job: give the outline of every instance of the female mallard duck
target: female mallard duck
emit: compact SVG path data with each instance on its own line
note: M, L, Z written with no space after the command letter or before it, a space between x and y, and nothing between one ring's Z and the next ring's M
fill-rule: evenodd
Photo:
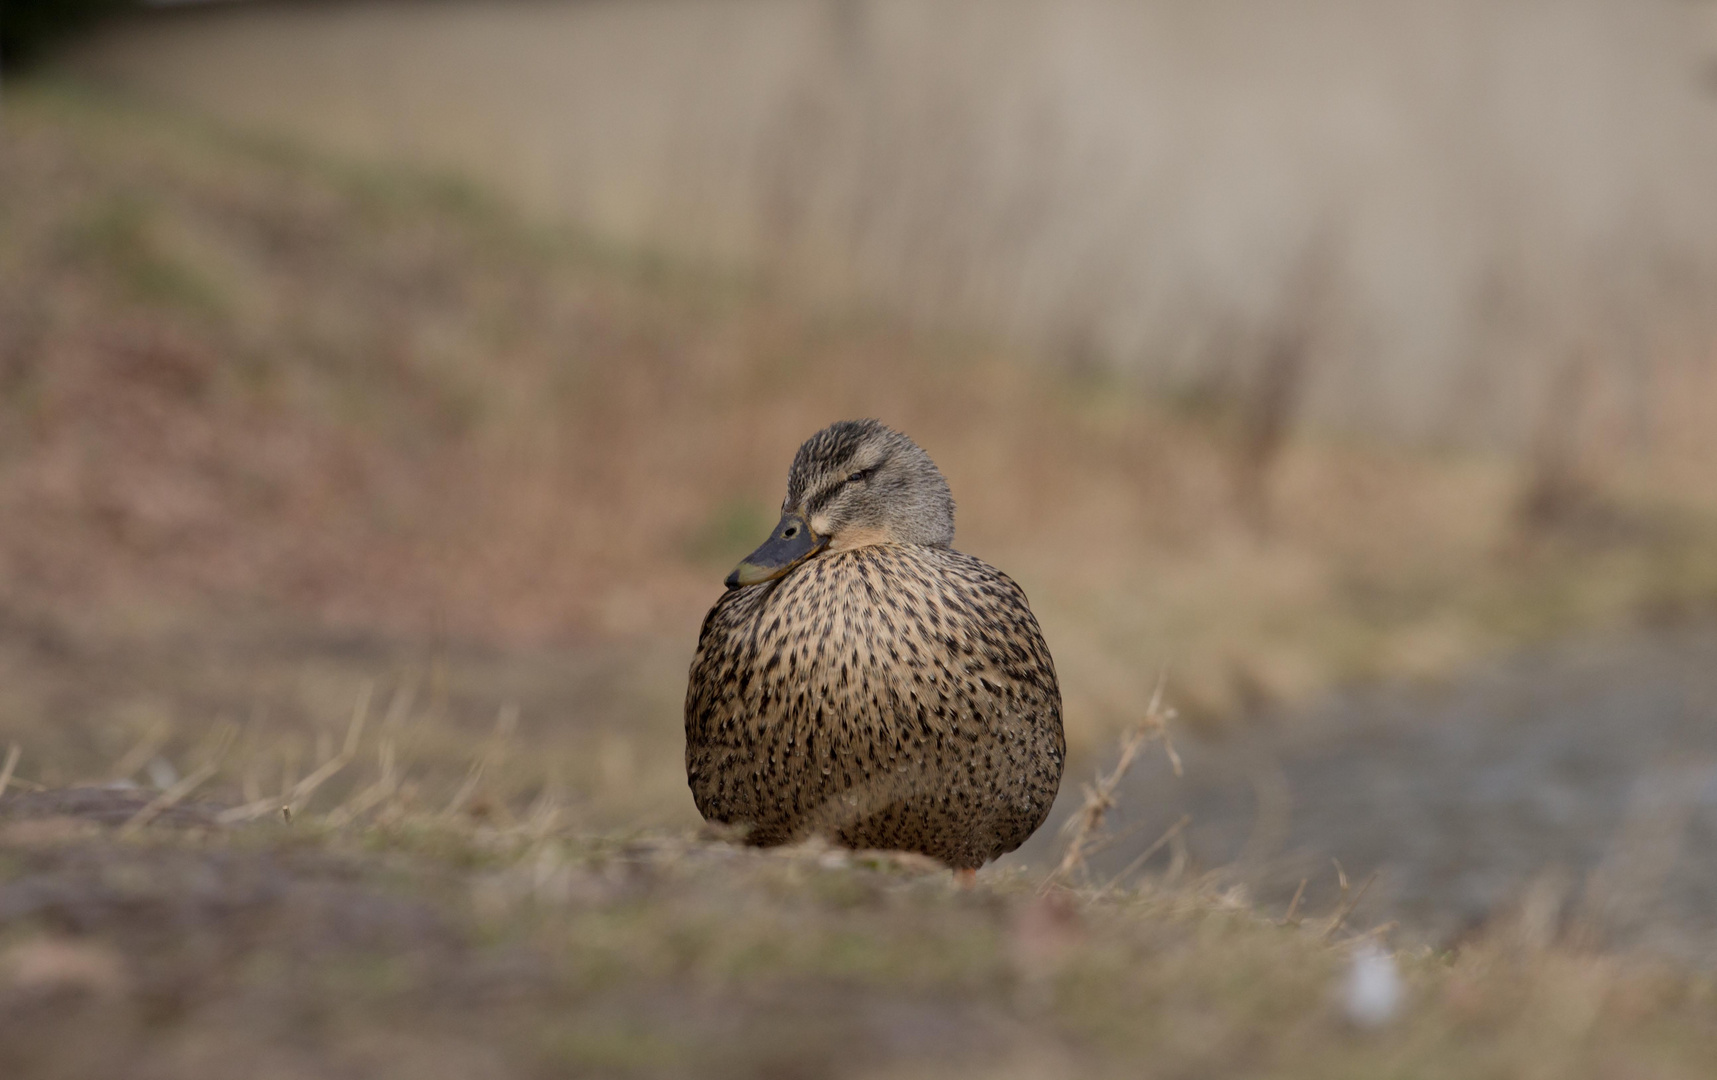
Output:
M954 504L948 485L928 455L911 440L873 420L838 422L806 440L793 460L781 519L769 539L738 566L703 624L686 697L687 773L697 806L706 819L742 827L750 844L777 845L818 835L850 847L919 851L964 872L1016 848L1041 825L1059 788L1065 750L1059 689L1052 661L1026 597L1012 579L981 561L952 549Z

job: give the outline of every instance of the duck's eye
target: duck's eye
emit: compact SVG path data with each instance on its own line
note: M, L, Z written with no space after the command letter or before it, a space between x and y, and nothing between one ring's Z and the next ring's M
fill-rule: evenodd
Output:
M798 533L798 527L796 524L785 529L782 534L784 538L792 538Z
M867 469L854 472L847 477L845 482L849 483L853 483L867 480L874 470Z

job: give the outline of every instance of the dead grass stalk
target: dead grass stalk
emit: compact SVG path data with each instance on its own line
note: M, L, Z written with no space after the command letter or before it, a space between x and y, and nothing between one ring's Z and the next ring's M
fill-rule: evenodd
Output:
M1116 803L1115 794L1119 785L1131 769L1139 753L1152 742L1161 741L1176 775L1181 775L1182 767L1167 726L1176 713L1163 703L1161 678L1140 721L1122 735L1116 763L1107 774L1099 773L1094 783L1084 787L1085 797L1080 812L1069 821L1067 847L1059 863L1044 880L1039 891L1044 893L1071 880L1075 874L1085 872L1088 857L1108 843L1103 834L1104 822ZM1166 843L1177 830L1171 830L1161 841Z

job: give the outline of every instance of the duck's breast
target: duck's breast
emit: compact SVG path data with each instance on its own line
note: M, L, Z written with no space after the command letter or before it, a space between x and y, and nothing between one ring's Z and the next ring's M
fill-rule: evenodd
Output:
M959 833L938 843L1011 850L1040 823L1059 784L1064 747L1054 666L1023 594L1009 578L978 560L947 549L880 546L820 556L778 581L725 594L706 618L690 679L686 707L688 777L700 810L710 819L749 824L754 841L773 844L818 831L863 845L919 849L938 846L917 833Z

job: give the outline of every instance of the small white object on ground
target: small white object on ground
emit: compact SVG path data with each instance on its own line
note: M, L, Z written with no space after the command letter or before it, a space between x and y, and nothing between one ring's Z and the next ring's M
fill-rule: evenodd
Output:
M164 757L156 756L148 762L146 769L152 785L158 789L165 790L174 786L179 780L179 773Z
M1343 1006L1348 1019L1357 1026L1365 1028L1382 1027L1399 1013L1405 994L1405 988L1393 956L1373 943L1365 942L1355 949L1343 991Z

